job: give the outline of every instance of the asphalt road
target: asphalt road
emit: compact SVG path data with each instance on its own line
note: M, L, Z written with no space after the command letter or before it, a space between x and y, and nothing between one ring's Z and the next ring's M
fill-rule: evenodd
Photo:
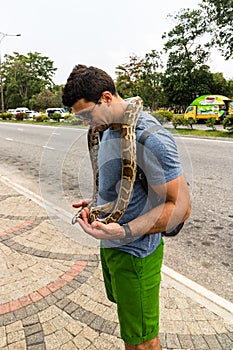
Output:
M166 238L166 245L164 263L175 270L228 300L233 301L232 289L233 271L233 250L232 246L233 228L233 183L232 179L233 159L233 141L176 137L182 163L188 179L192 201L192 214L181 233L175 238ZM88 156L86 140L86 131L78 128L36 126L21 124L0 123L0 140L1 144L0 161L0 173L8 176L16 182L23 185L33 191L39 193L47 200L70 212L71 203L82 197L90 197L92 190L92 173Z

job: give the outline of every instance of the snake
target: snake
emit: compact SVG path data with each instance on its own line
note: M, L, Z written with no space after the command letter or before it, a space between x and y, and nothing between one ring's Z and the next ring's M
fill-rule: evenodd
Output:
M90 224L95 221L99 221L105 224L108 224L114 222L118 222L124 214L128 206L136 177L137 166L136 151L136 127L139 116L143 108L142 100L139 96L128 99L128 104L123 116L120 126L120 136L121 158L122 169L121 174L120 186L117 199L113 202L109 202L102 205L97 205L98 190L99 182L98 155L100 140L100 134L98 129L94 127L89 127L87 135L88 148L93 172L93 193L92 198L87 207L90 210L88 220ZM82 213L83 207L81 207L72 219L72 224L76 223L77 218L82 218Z

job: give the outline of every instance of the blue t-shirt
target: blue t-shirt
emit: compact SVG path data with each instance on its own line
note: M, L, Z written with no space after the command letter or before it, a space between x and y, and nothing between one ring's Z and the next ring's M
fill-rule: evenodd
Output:
M142 112L138 120L136 131L136 140L138 141L141 135L144 131L149 129L155 124L160 125L158 129L150 134L146 139L143 145L137 141L137 152L138 164L143 170L150 185L156 185L163 184L176 178L182 174L182 170L175 142L171 134L158 123L156 119L145 112ZM108 128L103 134L100 145L98 157L99 167L99 186L98 205L108 202L116 201L118 195L121 177L121 159L120 136L120 130L115 130ZM103 246L108 248L112 247L139 257L144 257L150 254L156 249L160 242L161 238L161 233L143 235L136 238L131 242L127 244L123 244L121 240L103 240ZM142 215L152 209L156 204L150 202L139 175L140 171L138 168L136 178L128 207L119 222L121 224L129 222L137 217ZM163 200L153 192L157 205L161 204Z

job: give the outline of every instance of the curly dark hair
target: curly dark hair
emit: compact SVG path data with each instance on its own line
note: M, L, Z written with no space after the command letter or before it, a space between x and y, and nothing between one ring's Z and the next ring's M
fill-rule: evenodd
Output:
M106 72L102 70L92 66L88 67L84 65L76 65L73 69L70 75L67 80L66 84L63 89L62 100L64 105L68 107L72 107L79 99L84 98L88 102L93 102L97 103L101 96L104 91L108 91L115 95L116 95L116 89L114 83L112 79Z

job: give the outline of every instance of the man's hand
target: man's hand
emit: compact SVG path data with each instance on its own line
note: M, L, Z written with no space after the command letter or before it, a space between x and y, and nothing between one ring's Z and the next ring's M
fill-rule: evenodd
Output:
M86 223L88 223L88 221L89 209L87 207L91 200L83 200L77 203L72 204L73 207L75 208L79 208L79 210L75 216L74 216L72 220L72 224L75 224L77 221L77 217L81 214Z
M88 214L87 210L89 209L84 209L82 212L83 220L81 219L77 219L77 221L85 232L93 237L97 239L105 240L114 239L121 239L125 238L125 232L123 227L117 223L114 223L104 224L98 221L95 221L91 224L88 223Z
M91 200L83 200L77 203L72 204L72 207L77 208L83 207L83 208L87 206L89 205L87 204L89 204Z

